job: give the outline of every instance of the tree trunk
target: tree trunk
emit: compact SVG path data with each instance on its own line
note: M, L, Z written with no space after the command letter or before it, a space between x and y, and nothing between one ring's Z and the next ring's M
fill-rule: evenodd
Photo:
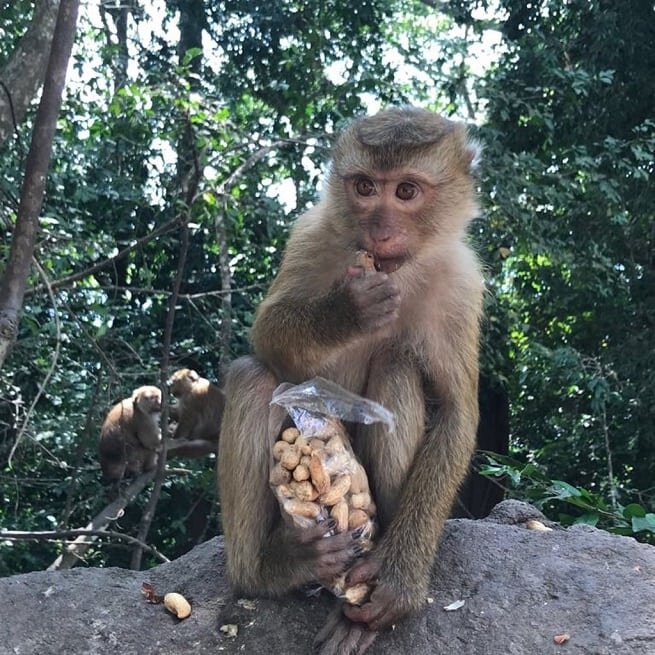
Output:
M36 4L30 26L20 40L10 59L0 73L0 145L4 142L14 131L24 118L28 108L43 82L47 65L60 2L56 0L40 0Z
M79 0L62 0L57 18L43 92L35 120L31 144L26 163L25 172L15 227L7 266L0 280L0 369L3 364L10 347L16 336L19 318L31 265L38 229L38 221L42 206L46 180L57 118L60 109L66 73L74 39L79 4Z
M160 366L161 386L165 390L169 372L170 354L175 315L175 310L183 277L189 246L189 232L188 223L191 217L193 203L197 192L201 174L195 140L195 135L190 122L185 115L182 134L177 146L178 164L178 182L184 205L184 215L181 221L180 240L177 275L173 285L173 291L170 297L163 338L162 357ZM189 48L202 48L202 32L205 24L203 0L180 0L178 4L180 12L179 26L180 34L178 53L180 64L184 64L184 59ZM165 467L167 456L167 441L165 438L159 458L153 488L140 522L137 539L145 544L155 514L166 472ZM197 56L190 64L189 88L193 89L197 83L194 78L201 74L202 58ZM141 566L143 548L138 544L132 551L130 568L139 570ZM162 404L162 426L168 425L168 406L165 399Z

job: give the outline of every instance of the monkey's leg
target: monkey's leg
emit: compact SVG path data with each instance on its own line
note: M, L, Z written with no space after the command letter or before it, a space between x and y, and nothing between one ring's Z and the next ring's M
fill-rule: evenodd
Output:
M232 584L238 592L252 594L279 595L312 581L332 578L344 570L355 554L355 544L349 533L325 537L331 528L329 520L312 528L300 529L290 527L282 520L278 503L269 486L269 472L272 443L286 416L285 410L269 404L278 380L253 358L247 357L235 361L228 372L225 389L226 403L218 455L218 477L222 522L227 555L227 571Z
M226 546L228 576L237 591L257 593L263 585L261 578L261 565L265 547L279 514L275 498L268 487L269 455L269 403L277 381L252 358L242 358L232 363L226 378L227 403L223 420L223 438L219 446L218 461L218 480L222 527Z
M382 532L387 528L398 508L399 498L415 456L424 439L426 415L423 385L418 367L411 357L391 349L378 354L371 364L366 396L382 404L394 413L396 423L394 432L390 434L384 424L358 425L353 445L358 456L366 469L376 505ZM360 655L368 649L375 639L377 633L362 622L355 622L343 615L341 603L315 638L315 643L320 649L321 655L329 655L344 652ZM374 580L378 565L373 559L371 563L375 570L371 576Z
M408 468L398 495L399 500L373 551L348 573L348 583L353 584L366 581L375 583L369 601L360 607L344 606L344 612L352 621L365 623L372 631L387 627L423 605L428 589L430 574L443 525L448 516L458 488L465 476L475 445L475 430L477 423L477 370L453 367L438 370L434 380L424 382L425 424L422 438ZM393 482L393 464L384 460L385 450L381 448L374 480L383 500L386 496L384 469L391 470L386 480ZM416 399L410 393L405 396L406 408L396 404L397 417L402 417ZM399 444L412 439L412 435L397 431L396 438ZM446 380L448 372L452 377Z
M366 470L378 512L378 517L382 531L388 526L397 509L402 489L416 453L424 438L426 417L424 393L422 381L417 365L410 356L390 349L376 357L371 364L366 396L388 408L395 416L395 431L391 435L384 424L359 425L354 444L355 450Z

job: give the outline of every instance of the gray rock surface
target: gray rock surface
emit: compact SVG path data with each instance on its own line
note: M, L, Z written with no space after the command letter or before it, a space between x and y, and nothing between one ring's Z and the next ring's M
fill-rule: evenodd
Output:
M524 527L527 519L541 516L533 507L514 501L505 501L486 520L449 520L434 570L430 599L423 611L379 637L369 652L375 655L451 655L543 655L571 653L577 655L655 655L655 548L585 526L539 533ZM222 540L217 538L203 544L177 560L144 572L115 569L80 568L57 572L37 572L0 579L0 653L16 655L152 655L175 655L231 653L278 655L305 655L311 652L311 641L333 603L326 593L310 598L300 594L278 601L259 599L248 601L234 597L225 580ZM152 582L158 594L177 590L192 601L193 613L181 622L159 605L145 603L141 590L142 581ZM237 625L239 634L232 638L219 630L224 625ZM553 637L566 632L571 638L565 645L555 645ZM460 609L445 612L444 607L460 599L466 602Z

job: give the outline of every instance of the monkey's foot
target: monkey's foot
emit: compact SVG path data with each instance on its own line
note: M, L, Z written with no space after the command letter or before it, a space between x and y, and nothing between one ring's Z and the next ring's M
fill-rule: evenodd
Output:
M314 648L321 655L361 655L366 652L378 634L368 629L365 624L353 622L343 615L340 603L329 616L325 624L314 639Z

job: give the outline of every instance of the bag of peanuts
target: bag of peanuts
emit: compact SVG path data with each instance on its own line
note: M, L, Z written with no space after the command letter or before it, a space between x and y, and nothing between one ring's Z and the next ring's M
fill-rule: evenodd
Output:
M286 410L287 418L281 429L278 422L272 426L273 438L270 484L280 504L284 517L298 527L307 527L332 518L336 524L333 532L357 531L362 552L370 550L376 529L376 508L369 487L366 471L354 454L344 423L364 423L383 422L391 432L394 428L393 414L381 405L352 393L323 378L316 378L297 386L281 385L273 394L271 405L278 405ZM358 590L344 590L345 575L334 581L330 588L336 595L345 597L351 602L358 597Z

